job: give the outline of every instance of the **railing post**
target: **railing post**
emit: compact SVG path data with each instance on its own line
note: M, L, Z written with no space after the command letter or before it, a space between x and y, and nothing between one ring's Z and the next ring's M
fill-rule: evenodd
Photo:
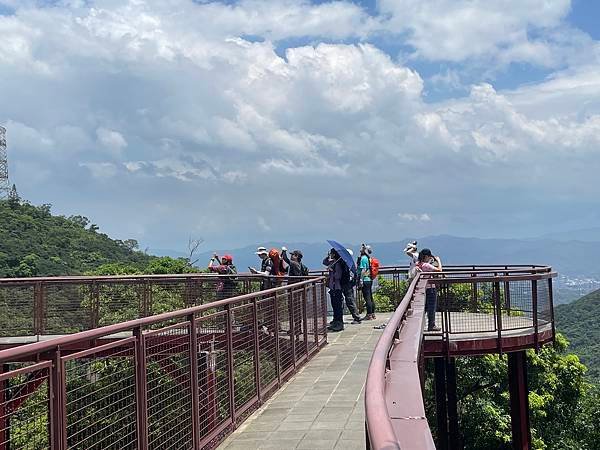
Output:
M556 338L556 334L554 316L553 292L553 287L552 278L549 277L547 280L548 282L548 288L549 300L550 312L551 324L552 328L553 342L555 342Z
M504 298L506 306L507 313L510 317L511 309L511 305L510 286L510 282L505 280L504 285ZM507 272L506 274L507 278L509 275Z
M281 358L279 336L279 331L280 327L279 318L279 314L278 293L275 291L273 299L274 316L275 322L275 328L274 332L275 342L276 370L278 383L278 387L282 386L281 385Z
M498 348L501 355L502 353L502 332L503 328L502 317L502 306L500 300L501 295L500 294L500 284L497 280L493 284L493 290L495 309L497 317L496 318L496 322L498 337Z
M193 313L188 316L189 327L190 347L189 355L190 359L190 374L191 376L190 383L192 402L192 433L194 448L199 449L200 447L200 435L199 424L200 420L199 407L199 389L198 382L199 378L198 373L198 347L197 330L195 320L195 316Z
M226 342L227 348L226 352L227 356L227 376L229 396L229 406L233 429L236 428L235 392L234 368L233 345L233 335L232 322L231 305L228 304L224 306L226 313Z
M259 400L259 404L262 404L261 376L260 359L260 346L258 324L258 301L256 297L254 297L252 310L253 328L254 344L253 342L254 357L255 389Z
M99 311L100 307L99 302L100 304L99 295L99 287L97 284L96 280L93 280L90 287L90 328L93 329L99 327Z
M60 450L67 450L67 420L65 400L66 398L66 384L64 370L64 365L61 356L60 347L50 355L53 362L50 375L51 379L50 381L53 387L53 396L50 400L51 415L50 419L52 423L52 439L54 443L53 449Z
M534 336L534 343L536 352L539 351L539 345L538 326L539 328L538 319L538 297L537 280L532 280L532 306L533 314Z
M323 329L324 327L324 343L327 343L327 298L326 287L324 282L321 282L321 295L322 293L321 300L322 306L321 311L324 324ZM357 288L357 295L358 297L358 292L359 290Z
M319 341L318 318L318 298L316 286L316 282L313 281L310 285L313 295L313 312L314 316L313 318L314 324L315 346L319 349Z
M307 293L307 289L306 284L303 289L303 319L302 323L303 325L304 341L307 360L309 355L308 330L308 316Z
M44 290L43 286L43 282L36 282L33 287L34 287L34 299L33 312L34 316L33 325L34 327L33 334L38 336L44 334L45 313Z
M0 380L0 450L8 450L10 446L10 426L9 403L8 389L9 380ZM8 372L9 370L6 364L0 364L0 375L3 373Z
M294 293L293 289L287 290L286 291L288 298L289 325L289 333L291 341L291 348L294 371L295 373L297 364L296 357L296 336L294 306Z
M137 436L138 448L141 450L148 450L148 417L147 394L147 376L146 357L145 338L141 327L136 327L133 333L136 338L134 355L135 363L136 408L137 430Z

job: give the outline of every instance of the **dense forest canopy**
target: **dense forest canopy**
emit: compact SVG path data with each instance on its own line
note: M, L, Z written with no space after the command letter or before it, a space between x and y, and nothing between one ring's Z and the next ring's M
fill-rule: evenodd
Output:
M578 354L581 358L582 362L588 366L590 379L596 382L600 382L600 330L599 326L600 316L600 289L587 295L572 303L558 306L555 311L556 325L559 330L566 335L571 343L571 350Z
M142 270L155 258L139 251L137 242L131 239L122 241L109 238L106 234L99 232L98 226L85 217L77 215L68 217L52 215L50 205L35 206L25 202L13 201L0 201L0 277L24 277L37 276L80 275L95 270L102 265L112 263L122 264Z

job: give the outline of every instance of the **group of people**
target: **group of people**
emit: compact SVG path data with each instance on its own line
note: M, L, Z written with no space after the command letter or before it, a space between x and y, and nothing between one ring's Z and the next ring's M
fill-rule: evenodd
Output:
M338 251L332 248L323 261L328 271L328 285L330 298L333 311L333 319L327 328L331 331L337 332L344 330L343 311L344 301L353 318L353 324L358 324L365 320L375 320L375 305L373 299L372 287L374 276L373 271L372 247L363 243L356 263L357 271L353 271L340 255ZM366 304L366 315L361 318L355 303L355 286L360 289ZM353 256L352 250L346 249L349 254Z
M356 270L348 264L336 249L332 248L323 260L323 264L327 269L329 294L334 317L327 328L331 331L338 332L344 329L343 313L344 301L353 319L353 324L376 319L373 295L373 283L377 278L379 263L374 257L371 245L361 244L360 253L356 261ZM269 250L265 247L258 247L255 253L261 261L260 269L249 267L251 274L264 275L261 288L264 290L273 288L279 285L278 277L309 277L309 269L302 263L303 253L299 250L294 250L288 255L287 247L282 247L280 251L274 248ZM231 255L218 256L215 252L208 265L208 271L229 276L221 278L217 285L217 300L233 296L236 288L236 277L237 271ZM409 279L414 278L418 272L442 272L442 264L439 256L434 256L429 248L417 250L417 241L412 241L405 246L404 253L410 258ZM437 306L437 295L435 287L426 287L426 308L429 331L440 331L435 322ZM366 315L360 318L355 299L355 289L360 289L366 306ZM354 253L349 249L345 249L352 258Z

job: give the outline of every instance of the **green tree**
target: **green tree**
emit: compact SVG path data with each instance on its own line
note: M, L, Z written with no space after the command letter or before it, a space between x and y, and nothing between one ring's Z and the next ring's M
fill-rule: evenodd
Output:
M590 426L590 421L598 418L600 414L597 389L585 379L586 368L575 355L568 353L568 341L559 333L554 346L545 346L536 354L533 350L527 351L530 413L532 430L533 448L552 450L567 449L590 450L600 448L597 426ZM512 444L508 384L507 357L498 355L487 355L478 357L457 358L457 391L460 426L466 449L510 449ZM435 425L435 401L432 381L433 375L430 370L430 379L426 386L426 401L428 417L431 424Z

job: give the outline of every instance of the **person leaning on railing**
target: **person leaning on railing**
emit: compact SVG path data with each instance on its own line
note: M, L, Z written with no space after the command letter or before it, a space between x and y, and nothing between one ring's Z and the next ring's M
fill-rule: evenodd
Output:
M442 272L442 266L441 259L437 256L433 256L430 249L424 248L419 252L418 261L416 265L417 269L422 272ZM426 290L426 298L425 309L427 313L428 325L427 331L441 331L441 328L436 326L435 321L437 305L437 293L435 287L428 287Z

